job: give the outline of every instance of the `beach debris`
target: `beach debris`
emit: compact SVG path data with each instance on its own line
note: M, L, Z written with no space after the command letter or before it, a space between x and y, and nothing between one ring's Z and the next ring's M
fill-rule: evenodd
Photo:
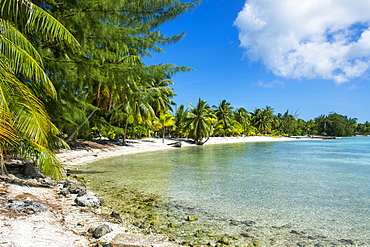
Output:
M2 203L3 206L11 210L13 210L22 212L30 214L32 213L46 211L49 207L48 205L41 203L30 201L18 201L10 200L6 203Z
M77 196L75 200L76 204L80 206L91 207L98 207L100 206L102 202L101 199L100 199L93 195L87 194L85 194L81 196Z
M106 224L101 224L103 225L100 225L89 228L88 232L95 238L99 238L111 232L112 232L112 230L110 226Z
M173 147L177 147L181 148L182 144L181 142L176 142L172 143L166 144L169 145Z

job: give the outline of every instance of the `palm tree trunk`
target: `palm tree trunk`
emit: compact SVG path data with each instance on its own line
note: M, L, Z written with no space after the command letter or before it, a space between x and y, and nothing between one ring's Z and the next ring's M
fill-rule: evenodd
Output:
M128 121L126 121L125 128L124 129L123 144L123 145L127 145L126 139L127 137L127 133Z
M163 127L162 138L162 143L164 143L165 131L165 127Z
M4 162L3 155L3 151L1 147L0 148L0 163L1 175L8 175L8 173Z

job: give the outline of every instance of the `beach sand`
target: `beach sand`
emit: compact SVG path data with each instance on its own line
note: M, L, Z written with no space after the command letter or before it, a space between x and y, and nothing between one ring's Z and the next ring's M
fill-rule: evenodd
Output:
M97 161L101 159L118 156L146 152L150 152L167 149L171 149L175 148L168 144L177 142L181 142L182 147L191 146L196 146L195 144L185 139L164 139L164 140L157 138L147 138L142 140L129 140L127 146L105 145L101 145L96 148L90 145L89 149L79 149L63 150L57 155L63 164L65 168L70 168L74 166ZM234 143L261 142L288 141L298 141L296 139L285 137L252 136L246 137L212 137L203 145L210 145Z
M130 246L139 246L135 244L147 238L142 235L127 235L136 232L127 224L118 224L107 221L111 209L107 206L92 209L79 207L75 205L74 200L75 196L66 197L59 195L61 184L51 188L26 186L7 182L3 177L0 181L0 246L7 247L23 246L32 247L32 246L43 247L97 246L97 242L104 242L108 243L118 234L126 236L134 237ZM81 146L77 148L69 150L63 150L57 154L66 169L70 169L77 166L109 157L146 152L150 152L167 149L174 149L170 144L176 142L181 142L182 146L190 146L195 145L190 142L183 140L165 139L163 144L162 139L150 138L142 140L129 140L129 146L124 146L114 145L108 142L83 142ZM247 142L292 141L297 139L286 138L264 137L215 137L209 139L205 145ZM51 206L45 212L19 212L7 209L3 204L10 200L18 200L38 202ZM94 239L87 233L89 228L94 225L103 224L109 224L113 231L99 239ZM165 241L155 244L155 246L174 246Z

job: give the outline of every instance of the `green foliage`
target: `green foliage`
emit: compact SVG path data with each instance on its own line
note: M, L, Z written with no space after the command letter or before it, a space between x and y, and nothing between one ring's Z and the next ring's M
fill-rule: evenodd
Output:
M185 129L188 133L188 137L192 138L196 144L202 144L206 138L207 141L212 133L213 128L212 124L216 121L216 116L213 114L212 109L204 100L199 99L196 106L189 104L191 108L188 115L187 114Z
M175 0L150 0L120 1L114 0L90 1L77 1L64 0L58 1L39 2L63 23L75 36L82 46L82 55L70 54L61 53L59 48L51 46L43 50L43 55L48 61L46 67L58 92L58 97L56 101L48 100L49 109L57 109L58 114L52 115L53 121L57 123L59 129L69 134L70 139L77 131L81 134L88 126L97 127L101 124L93 122L98 118L91 117L96 113L112 126L122 128L126 123L132 125L139 125L151 120L132 115L123 107L127 102L134 107L131 103L136 101L137 95L146 98L146 102L158 117L160 112L168 110L175 103L170 99L175 95L171 86L172 82L171 77L176 73L190 71L189 67L166 64L147 66L142 62L142 56L152 56L151 52L163 52L161 46L179 41L183 37L184 33L170 37L162 34L158 28L162 24L173 19L195 7L199 2L182 2ZM112 110L117 117L120 111L127 115L125 120L120 123L110 118ZM75 114L69 114L74 109ZM98 111L92 109L96 107Z
M323 115L322 115L316 118L315 119L317 129L319 134L331 136L350 136L354 135L355 129L356 119L352 119L342 115L336 113L332 113L327 116Z
M3 0L0 5L0 111L2 118L7 119L7 124L1 124L0 157L0 163L2 163L3 152L10 153L35 162L46 175L60 178L60 164L50 150L66 144L56 137L57 130L50 120L48 115L40 98L45 97L56 98L55 89L44 70L42 57L35 47L38 42L46 44L54 44L61 49L68 48L72 50L78 49L79 44L66 28L49 14L31 2L26 0L21 1Z
M220 125L218 129L221 128L223 133L223 136L226 136L226 132L230 133L233 132L231 124L231 120L233 116L233 107L231 107L231 104L225 100L222 100L218 106L214 105L213 107L215 111L215 114L217 118Z

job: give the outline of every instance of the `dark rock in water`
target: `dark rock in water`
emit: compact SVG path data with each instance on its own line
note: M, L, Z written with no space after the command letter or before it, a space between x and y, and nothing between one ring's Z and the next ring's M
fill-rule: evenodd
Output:
M110 226L106 224L103 224L96 227L93 227L88 230L89 233L93 235L94 238L99 238L111 232L112 232L112 230Z
M254 236L249 233L245 232L246 233L241 233L240 235L246 238L254 238Z
M199 219L195 216L188 215L187 217L187 221L191 221L190 222L198 220Z
M81 206L90 207L99 207L101 204L101 200L95 196L87 194L82 195L84 196L80 196L76 197L75 201L77 205Z
M63 185L63 188L67 189L71 194L78 194L78 196L82 196L82 195L86 194L86 186L83 184L75 180L66 180Z
M30 163L26 162L28 163L24 163L23 168L23 173L25 177L32 178L45 178L45 177L42 173L39 167L35 166L34 164Z
M291 230L290 233L300 235L304 234L304 232L302 232L295 230Z
M225 236L222 236L218 242L222 244L229 245L230 244L230 240Z
M355 245L354 241L349 239L340 239L339 242L352 245Z
M49 208L49 206L45 204L36 202L28 201L16 201L10 200L6 203L2 203L2 205L12 210L21 211L21 212L30 213L45 211Z
M151 246L166 247L174 247L179 245L173 244L168 242L168 237L156 235L150 235L130 234L126 234L120 233L122 234L117 234L117 236L113 238L110 242L113 246L136 246L147 247Z

